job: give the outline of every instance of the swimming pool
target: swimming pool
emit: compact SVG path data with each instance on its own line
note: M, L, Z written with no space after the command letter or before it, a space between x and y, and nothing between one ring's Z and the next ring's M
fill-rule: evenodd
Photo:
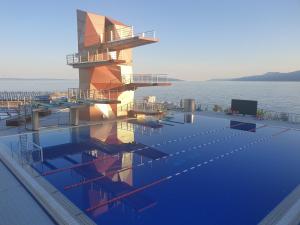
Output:
M300 154L300 134L299 130L242 122L234 120L179 113L175 113L159 121L152 119L111 122L100 125L83 126L74 128L28 134L26 138L30 138L43 149L42 156L32 153L32 167L94 221L98 224L109 225L128 225L141 224L145 225L162 224L182 225L205 224L223 224L238 225L257 224L299 184ZM3 141L12 145L15 137Z

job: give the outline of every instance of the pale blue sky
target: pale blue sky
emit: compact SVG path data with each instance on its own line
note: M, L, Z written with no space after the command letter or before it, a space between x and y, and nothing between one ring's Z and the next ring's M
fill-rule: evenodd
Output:
M0 14L0 25L1 29L0 44L0 76L13 77L77 78L78 71L66 65L65 55L77 51L76 9L81 9L109 16L134 26L136 31L155 29L160 40L158 44L140 47L134 50L134 72L141 73L168 73L174 77L191 80L201 80L258 74L270 71L287 71L300 70L300 0L187 0L183 1L175 0L154 0L150 1L142 0L119 1L115 0L65 0L37 1L29 0L24 1L11 0L1 1Z

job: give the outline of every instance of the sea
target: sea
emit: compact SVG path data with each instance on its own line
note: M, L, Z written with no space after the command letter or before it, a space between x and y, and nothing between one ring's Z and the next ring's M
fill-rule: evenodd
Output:
M171 86L163 87L148 87L140 88L135 92L136 99L141 99L145 96L156 96L157 101L165 101L179 103L181 99L188 98L194 98L197 103L211 105L215 104L226 107L230 105L231 99L235 99L258 100L258 107L267 110L281 112L300 113L300 82L284 82L234 81L175 81ZM78 87L78 80L74 79L0 79L0 91L65 91L69 88L74 88Z

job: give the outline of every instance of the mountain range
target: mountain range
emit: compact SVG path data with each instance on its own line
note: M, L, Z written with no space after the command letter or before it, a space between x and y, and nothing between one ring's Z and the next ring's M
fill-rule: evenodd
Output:
M300 71L294 71L292 72L283 73L279 72L270 72L260 75L247 76L238 78L224 79L214 79L215 82L216 80L223 81L299 81L300 83Z

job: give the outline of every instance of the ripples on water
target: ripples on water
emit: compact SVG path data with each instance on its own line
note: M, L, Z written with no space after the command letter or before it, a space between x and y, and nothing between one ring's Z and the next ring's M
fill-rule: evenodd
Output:
M168 87L151 87L141 88L136 91L137 98L141 98L148 95L156 95L158 101L169 101L178 102L183 98L195 98L199 103L208 104L217 104L226 106L229 105L232 98L236 98L254 100L258 100L260 108L277 111L300 113L300 82L248 82L228 81L192 82L174 82L172 86ZM33 91L31 90L40 91L61 91L71 87L78 87L78 80L17 80L11 79L13 80L0 80L0 91Z

